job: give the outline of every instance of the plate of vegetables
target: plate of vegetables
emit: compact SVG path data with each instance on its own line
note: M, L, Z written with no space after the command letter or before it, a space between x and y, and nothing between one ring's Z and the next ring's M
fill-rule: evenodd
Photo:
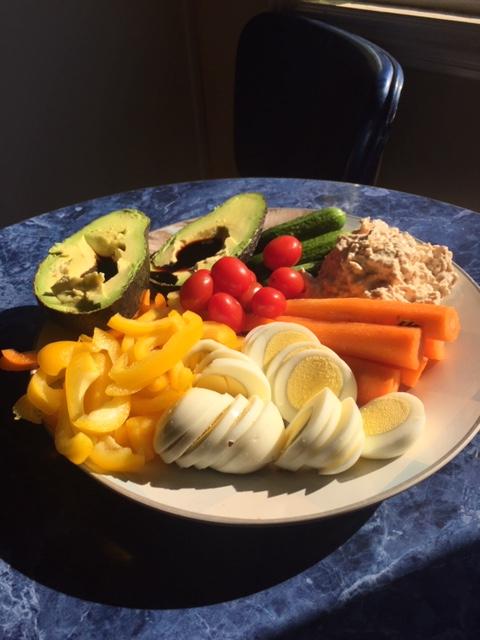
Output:
M149 232L141 218L139 232L145 243L136 263L140 287L128 287L128 306L122 307L122 297L111 296L102 307L96 297L104 284L88 270L89 290L78 275L53 286L63 306L75 297L75 311L53 308L53 319L76 329L71 338L58 340L51 324L32 354L2 353L3 368L33 370L26 392L13 406L17 417L45 424L58 451L100 482L128 498L172 514L207 521L244 525L302 522L337 515L380 502L432 475L462 450L478 431L480 364L468 355L479 350L480 336L478 325L479 288L461 269L453 265L455 283L450 294L438 304L346 296L319 298L314 285L325 257L336 247L340 237L358 228L360 220L333 209L316 216L302 210L269 209L257 198L250 198L258 234L246 240L240 253L224 252L233 236L224 220L216 223L214 235L205 236L205 227L193 227L194 236L177 235L196 220ZM115 236L107 249L95 239L93 252L121 264L129 244ZM145 281L145 254L149 256L150 287ZM128 271L119 267L109 279ZM93 233L79 230L82 241ZM233 203L236 214L245 201ZM238 238L229 247L245 241Z

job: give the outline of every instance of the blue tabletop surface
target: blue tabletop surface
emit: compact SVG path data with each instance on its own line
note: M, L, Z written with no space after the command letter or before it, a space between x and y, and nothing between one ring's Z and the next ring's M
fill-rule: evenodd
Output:
M90 640L175 638L228 640L306 638L466 639L480 636L480 504L479 435L445 467L426 480L375 507L323 521L286 526L236 527L185 520L149 509L109 491L55 453L47 434L40 427L11 420L11 404L23 391L26 377L2 372L0 378L2 393L0 405L1 514L0 527L0 636L1 640L85 638ZM0 347L29 348L40 322L32 291L32 279L38 263L49 247L96 217L122 207L137 207L151 217L153 229L179 219L204 214L233 194L248 191L262 191L271 207L302 207L341 206L351 215L379 217L430 242L446 244L453 250L455 261L480 283L480 215L449 204L379 188L311 180L233 179L178 184L133 191L69 206L0 230Z

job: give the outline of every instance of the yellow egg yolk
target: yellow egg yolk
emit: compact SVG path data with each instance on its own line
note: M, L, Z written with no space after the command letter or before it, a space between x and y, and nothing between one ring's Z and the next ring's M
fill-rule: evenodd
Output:
M393 430L405 421L408 417L410 413L410 406L403 400L396 398L379 398L374 402L372 402L367 406L361 408L364 428L366 435L378 435Z
M305 341L307 337L303 333L296 331L285 330L287 331L281 331L272 336L265 348L263 366L266 367L278 352L285 347L295 342Z
M292 406L298 409L316 393L328 386L338 397L341 390L343 382L343 377L340 368L329 358L313 355L304 358L297 364L290 374L287 385L287 397Z

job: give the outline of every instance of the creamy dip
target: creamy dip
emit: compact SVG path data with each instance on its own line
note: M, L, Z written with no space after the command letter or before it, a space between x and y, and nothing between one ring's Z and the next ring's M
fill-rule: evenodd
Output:
M452 252L445 246L418 241L410 234L377 219L363 218L359 228L348 235L342 236L335 247L325 258L315 282L317 293L323 297L360 297L390 299L411 302L425 302L438 304L449 294L457 278L452 262Z

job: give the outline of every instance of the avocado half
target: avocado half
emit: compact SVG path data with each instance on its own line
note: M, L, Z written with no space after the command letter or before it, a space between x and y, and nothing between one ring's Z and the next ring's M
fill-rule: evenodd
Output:
M192 272L199 269L210 269L217 260L224 256L232 256L245 259L253 254L259 238L267 211L267 203L260 193L244 193L233 196L204 216L187 224L168 239L166 243L151 256L151 282L165 291L178 289Z
M52 246L46 258L40 263L34 279L34 292L39 302L49 313L50 319L78 333L91 333L94 327L105 327L110 317L118 312L130 318L137 311L142 291L149 286L149 257L148 244L149 218L139 211L132 208L112 212L95 220L61 242Z

